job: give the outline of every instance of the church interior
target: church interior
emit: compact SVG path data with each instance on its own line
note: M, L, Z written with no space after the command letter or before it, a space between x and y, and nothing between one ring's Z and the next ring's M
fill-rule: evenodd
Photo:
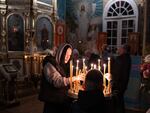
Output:
M0 113L41 113L43 105L38 99L37 97L39 90L43 67L42 66L43 60L45 56L51 53L54 53L59 46L64 43L68 43L72 45L73 51L72 57L77 60L79 58L88 57L92 54L98 54L101 59L104 49L107 45L106 49L109 55L117 56L117 48L127 43L130 47L130 53L132 61L130 76L127 90L124 96L125 102L126 113L150 113L146 110L150 109L150 39L149 35L150 31L150 13L148 9L150 8L150 0L0 0ZM141 66L147 64L147 76L145 77L141 71ZM146 84L144 81L146 78Z

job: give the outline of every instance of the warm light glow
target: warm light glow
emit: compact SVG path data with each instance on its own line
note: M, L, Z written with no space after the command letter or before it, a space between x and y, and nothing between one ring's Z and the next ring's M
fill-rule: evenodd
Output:
M98 68L97 67L95 63L94 65L94 69Z

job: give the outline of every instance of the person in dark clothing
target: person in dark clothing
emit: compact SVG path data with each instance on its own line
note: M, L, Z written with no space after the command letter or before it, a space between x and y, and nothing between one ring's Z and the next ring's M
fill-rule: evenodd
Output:
M68 99L67 98L68 87L71 81L70 82L69 71L69 62L72 52L72 46L69 44L62 44L57 50L56 55L55 57L51 55L45 57L43 61L43 71L40 90L39 95L39 100L43 101L44 103L44 109L43 113L67 113L66 109L68 107L67 104ZM80 76L76 77L75 75L73 78L72 76L72 81L79 80L81 79Z
M89 70L91 68L91 64L96 64L97 66L98 62L99 58L100 60L100 56L98 54L92 53L89 59L87 65Z
M73 108L77 108L73 110L73 113L106 113L105 98L103 92L103 79L102 75L99 70L94 69L92 70L90 70L87 74L85 80L85 86L83 92L81 89L78 94L78 98L76 103L76 107Z
M126 45L121 46L118 50L119 56L118 55L114 61L113 63L112 61L112 66L111 70L112 69L111 73L112 75L111 82L112 88L112 92L114 104L114 113L125 113L124 98L124 94L127 88L128 84L129 78L131 67L131 61L130 52L130 48L129 46L125 44Z

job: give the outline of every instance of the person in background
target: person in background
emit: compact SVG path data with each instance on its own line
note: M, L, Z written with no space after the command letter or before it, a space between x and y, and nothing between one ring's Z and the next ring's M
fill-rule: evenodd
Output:
M73 59L75 63L79 58L79 51L77 49L73 49Z
M125 113L124 96L124 94L127 88L128 84L129 78L131 67L131 62L130 51L130 47L126 44L125 44L118 49L118 54L119 54L116 58L112 63L111 67L112 71L111 69L111 74L112 74L111 77L107 77L111 75L108 75L110 74L106 75L106 78L110 78L108 79L111 83L112 89L112 97L114 104L114 113Z
M103 77L99 70L94 69L92 70L90 70L86 75L84 87L84 89L79 91L78 96L77 102L73 103L73 113L106 113L106 109L105 98L103 92Z
M91 64L96 64L97 66L98 62L98 59L100 59L100 56L98 54L92 53L89 59L87 65L89 70L91 68Z
M103 44L102 48L102 52L101 56L104 63L106 63L108 59L108 57L111 57L111 51L107 44Z
M39 100L43 101L44 103L44 108L43 113L67 113L68 111L68 102L67 94L70 82L71 82L69 74L69 62L71 57L72 51L72 46L69 44L62 44L57 50L56 55L55 57L51 55L46 56L44 60L43 61L43 71L40 90L39 95ZM72 76L72 81L79 80L83 79L82 78L81 76L76 77L75 75L73 78Z

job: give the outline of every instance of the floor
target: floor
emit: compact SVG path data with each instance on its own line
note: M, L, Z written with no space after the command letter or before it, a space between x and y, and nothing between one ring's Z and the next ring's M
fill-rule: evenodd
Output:
M7 108L3 108L3 110L1 107L0 112L1 113L42 113L43 103L39 101L37 95L33 95L31 96L25 97L21 99L20 100L20 104L16 106ZM144 113L146 112L142 112L130 110L126 110L126 113Z

